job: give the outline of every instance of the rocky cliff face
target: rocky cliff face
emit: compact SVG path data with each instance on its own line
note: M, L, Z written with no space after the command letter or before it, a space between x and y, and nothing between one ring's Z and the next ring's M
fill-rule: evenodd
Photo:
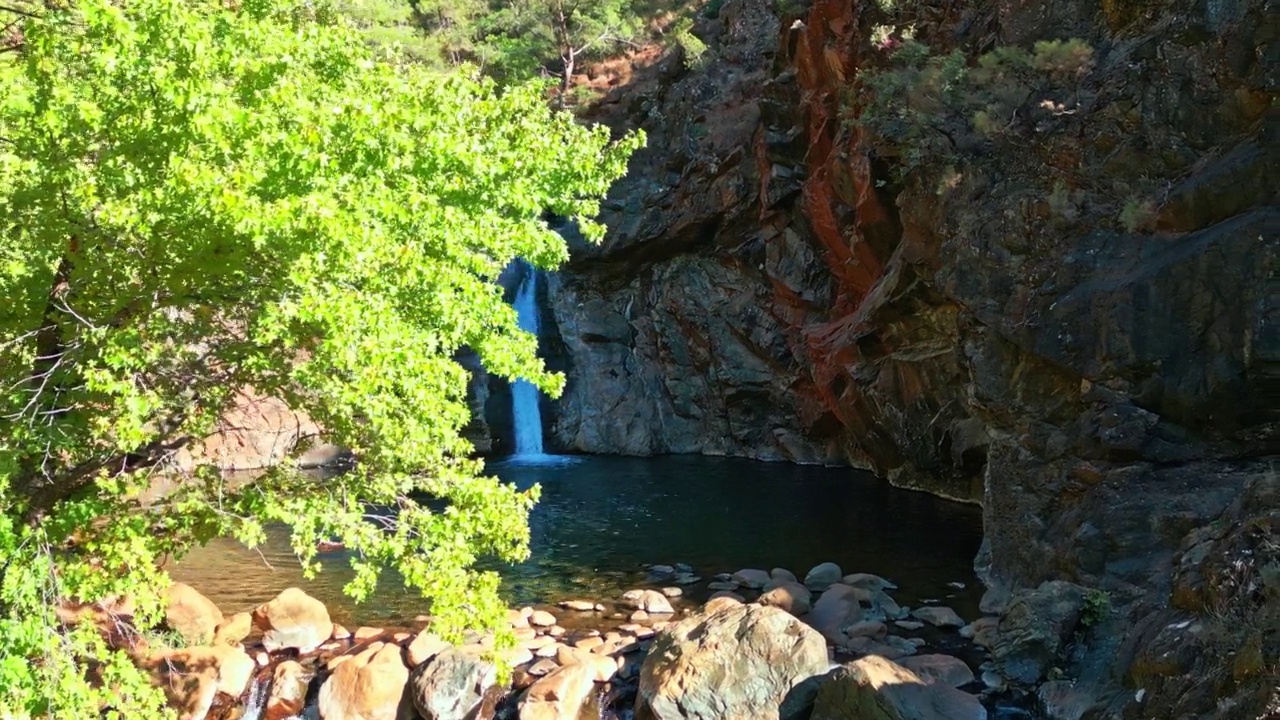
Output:
M1260 660L1248 669L1206 669L1190 650L1152 661L1152 648L1179 645L1212 654L1205 638L1189 634L1226 605L1256 620L1256 604L1273 600L1262 573L1280 521L1274 468L1280 405L1280 282L1273 269L1280 227L1280 160L1273 103L1280 75L1276 5L1263 0L1104 0L881 3L822 0L780 11L759 0L732 0L699 30L717 56L707 69L687 72L677 56L662 61L647 84L619 90L598 116L618 127L644 126L651 140L606 209L610 235L602 248L581 247L547 293L569 364L569 382L554 429L557 444L581 451L638 454L692 452L865 466L901 485L983 503L988 541L979 562L996 606L1045 580L1060 579L1112 594L1117 623L1070 667L1093 690L1076 703L1128 716L1233 717L1245 704L1214 710L1221 697L1257 704L1278 662L1275 629L1253 638ZM888 67L906 26L936 53L957 49L970 60L999 47L1032 48L1037 41L1081 38L1092 53L1086 67L1066 86L1019 95L996 140L938 106L927 144L888 143L863 122L859 73ZM1236 582L1253 590L1220 593L1230 555L1257 565Z

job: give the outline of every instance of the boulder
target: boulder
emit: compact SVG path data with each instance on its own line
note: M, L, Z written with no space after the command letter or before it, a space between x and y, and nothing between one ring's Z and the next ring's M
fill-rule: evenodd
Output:
M803 615L811 610L811 593L805 586L795 582L785 581L774 581L770 583L772 587L762 594L756 601L760 604L779 608L794 615Z
M202 720L207 714L218 692L238 698L248 687L256 667L254 660L239 647L220 645L163 650L150 654L140 664L151 673L153 683L164 690L170 705L179 711L180 716L192 720Z
M574 611L583 612L591 612L602 608L597 606L595 602L584 600L575 600L574 599L561 601L559 604L560 607Z
M406 648L410 668L415 668L428 660L451 646L436 634L423 630L416 635Z
M776 582L799 582L798 578L791 571L784 568L772 568L769 574L771 579Z
M283 591L272 600L258 607L253 614L254 624L264 631L263 646L269 653L284 649L296 649L302 653L310 652L329 639L334 629L334 625L324 604L297 588L290 588Z
M761 589L770 582L771 578L769 573L763 570L755 569L742 569L732 575L731 580L748 589Z
M806 575L804 581L804 585L815 592L820 592L824 591L833 585L840 582L843 576L841 568L836 563L826 562L813 567Z
M433 660L418 667L413 673L410 688L414 707L425 720L465 720L482 702L487 692L496 684L497 668L475 653L451 648L438 653Z
M591 698L595 687L594 677L591 669L584 665L572 665L559 668L546 674L531 685L519 705L518 720L578 720L580 714Z
M285 720L299 715L303 711L309 682L312 676L300 663L290 660L278 664L273 673L270 693L265 708L264 720Z
M887 627L883 622L877 621L860 621L846 628L845 633L849 638L862 636L877 639L882 639L886 637L887 633Z
M965 626L966 622L951 608L943 606L931 606L918 608L911 612L912 616L937 627L952 627L959 628Z
M927 684L909 670L882 657L870 655L840 667L823 679L818 688L810 720L986 720L987 714L976 697L941 683Z
M976 645L989 648L994 644L999 619L992 617L983 617L961 628L958 633L963 637L971 640Z
M622 595L621 601L623 605L650 613L668 614L675 612L666 596L659 592L652 590L629 590Z
M881 577L870 573L853 573L843 577L840 582L849 586L862 588L874 592L881 592L889 590L897 589L897 585Z
M251 632L253 627L252 616L246 612L240 612L222 621L217 627L214 633L213 643L233 646L241 643Z
M535 627L549 627L556 624L556 618L549 612L542 610L535 610L528 618L527 623Z
M858 600L863 591L841 584L835 584L820 595L810 612L803 618L807 623L829 640L836 643L842 643L846 638L843 630L863 620L863 613Z
M321 686L318 697L317 708L321 720L396 720L400 712L410 671L403 663L401 649L398 645L374 641L364 650L340 663Z
M189 585L179 582L174 582L166 589L165 623L173 630L179 633L189 646L209 644L213 639L217 628L224 620L223 614L213 602Z
M1007 680L1031 685L1041 679L1053 664L1079 621L1085 593L1083 587L1064 581L1048 581L1032 591L1021 593L1012 600L1006 613L999 621L992 647L992 656L998 670Z
M827 648L821 636L785 612L768 606L734 604L690 617L672 625L657 636L641 668L635 720L722 720L733 718L760 720L797 720L805 715L812 700L817 678L828 669Z
M938 682L955 687L959 687L974 682L975 676L967 664L955 657L943 654L927 654L903 658L898 664L909 670L927 683Z
M744 601L743 597L734 593L723 592L714 594L702 608L702 612L705 614L713 613L723 609L742 605Z

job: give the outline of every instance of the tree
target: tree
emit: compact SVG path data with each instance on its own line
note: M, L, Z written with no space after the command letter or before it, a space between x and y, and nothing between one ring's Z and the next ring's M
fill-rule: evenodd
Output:
M512 74L526 74L536 67L559 76L562 95L570 90L578 61L630 40L639 30L642 20L632 0L496 0L480 28L482 38L478 52L488 61L495 63Z
M438 629L456 633L464 624L496 624L503 615L495 576L471 568L480 556L512 561L527 556L527 512L537 497L486 478L458 429L467 421L466 371L451 358L463 346L475 349L491 371L557 392L563 379L545 371L493 280L516 255L548 268L566 258L565 244L541 220L545 211L578 219L598 239L597 204L642 138L611 143L606 129L582 127L546 106L543 87L528 85L501 90L481 78L434 73L381 56L331 13L305 3L203 0L71 0L67 6L21 15L12 50L0 55L0 327L0 716L98 717L104 705L117 717L157 717L156 698L124 655L111 649L92 625L60 626L53 605L59 599L90 601L128 594L136 599L135 624L144 629L159 617L160 560L218 535L260 542L264 522L289 523L297 553L313 570L316 541L335 537L357 553L358 574L347 590L360 599L375 585L381 567L392 566L430 598ZM346 475L316 483L283 466L236 487L206 465L189 473L158 501L143 495L159 475L173 477L175 452L199 444L243 391L278 397L317 420L330 440L355 450L359 464Z

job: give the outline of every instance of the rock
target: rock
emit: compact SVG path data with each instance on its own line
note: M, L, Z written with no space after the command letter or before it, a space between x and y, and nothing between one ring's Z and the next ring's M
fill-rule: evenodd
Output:
M584 600L566 600L558 603L560 607L571 610L581 612L586 612L595 611L597 607L596 603Z
M757 590L761 589L768 584L771 579L770 574L763 570L755 569L744 569L738 571L732 575L731 580L746 588Z
M350 631L341 625L335 623L333 626L331 638L337 640L343 640L348 639L352 636Z
M968 665L959 659L952 656L941 654L926 654L903 658L899 664L909 670L926 683L939 682L956 688L974 682L975 677Z
M799 583L798 578L791 571L784 568L773 568L769 574L772 581L779 582L786 582Z
M629 617L630 622L641 622L649 620L649 614L643 610L635 610Z
M317 706L321 720L397 720L410 672L401 659L401 648L393 644L374 642L361 652L338 665L320 688Z
M506 650L500 653L504 661L510 666L517 666L526 664L532 662L534 658L532 653L529 649L518 646Z
M529 624L535 627L550 627L556 624L556 618L549 612L542 610L535 610L528 618Z
M887 628L883 622L877 621L862 621L853 624L844 631L849 638L862 636L877 639L882 639L886 637L887 633Z
M209 644L213 639L217 628L224 620L223 614L214 603L189 585L179 582L174 582L166 589L165 623L173 630L179 633L189 646Z
M661 593L651 590L629 590L622 595L621 602L625 606L642 610L648 613L662 614L675 612L667 598Z
M375 627L363 626L358 628L353 634L354 642L358 644L366 641L381 637L384 633L384 629Z
M265 708L265 720L283 720L302 714L311 675L302 665L295 661L287 660L277 665L273 673L270 693Z
M891 636L881 641L871 637L863 636L850 637L846 642L839 645L844 651L856 656L878 656L890 660L897 660L914 654L916 650L913 645L904 646L899 643L889 643Z
M238 645L251 633L253 625L251 613L240 612L222 621L215 630L212 644L233 645Z
M856 589L842 584L835 584L821 594L812 609L803 619L829 640L838 644L843 643L846 639L844 629L864 619L858 599L861 592Z
M974 644L988 648L992 646L995 640L999 619L992 617L983 617L960 629L959 633L962 637L972 640Z
M999 615L1004 613L1007 609L1010 601L1010 593L1007 588L1000 586L992 586L987 589L980 600L979 607L980 611L987 614Z
M894 621L894 625L904 630L911 631L916 631L925 627L925 623L917 621L899 620ZM961 633L963 636L963 628Z
M963 627L966 623L953 609L943 606L931 606L918 608L910 613L917 618L937 627Z
M482 702L486 694L496 683L497 671L495 666L484 660L477 654L454 648L441 652L431 661L414 670L410 683L413 705L425 720L465 720Z
M647 580L651 583L659 583L667 581L674 578L678 573L675 567L668 565L654 565L649 568L648 576Z
M871 655L835 669L819 686L810 720L986 720L987 713L976 697L941 683L927 684L909 670L885 658Z
M727 718L751 718L755 720L797 720L805 715L813 696L815 679L829 667L823 638L787 613L772 607L735 604L686 618L658 634L642 666L636 706L636 720L719 720Z
M992 657L1000 673L1013 682L1031 684L1041 679L1055 662L1059 653L1079 621L1085 593L1080 586L1064 581L1048 581L1032 591L1023 592L1013 598L1005 615L1000 618L992 648Z
M532 684L519 704L518 720L577 720L591 697L595 688L594 678L591 669L584 665L574 665L554 670Z
M179 710L182 717L205 718L218 692L237 698L246 691L257 667L253 659L242 648L223 645L162 650L148 655L139 664L151 673L153 683L163 689L171 706Z
M841 568L836 563L826 562L813 567L806 575L803 584L811 590L818 592L824 591L833 585L840 582L843 575Z
M712 613L728 607L734 607L743 604L744 600L741 596L731 593L718 593L712 596L702 609L702 613Z
M762 594L756 601L760 604L779 608L791 614L799 616L809 612L811 608L811 593L805 586L798 583L787 581L778 582L772 580L773 587Z
M663 587L660 591L666 598L677 598L683 596L683 589L679 587Z
M889 590L897 589L897 585L877 575L866 573L855 573L844 576L839 582L854 587L862 588L874 592L881 592Z
M548 658L541 658L531 665L527 670L533 676L540 677L549 673L561 667L554 659Z
M1036 697L1044 717L1050 720L1080 720L1085 714L1098 700L1093 693L1071 681L1058 680L1046 682L1037 689Z
M562 666L584 665L591 670L596 682L606 682L612 678L618 669L617 661L612 658L576 648L568 647L561 647L556 654L556 661Z
M553 658L557 656L560 648L565 647L564 645L558 642L554 642L536 649L534 652L535 657L542 658Z
M530 626L529 619L530 615L527 615L522 611L518 609L509 609L507 612L507 620L511 627L517 629L527 628Z
M519 642L521 646L533 651L554 643L555 639L547 635L539 635Z
M678 585L690 585L695 584L701 581L701 577L691 574L679 574L671 581Z
M716 581L708 583L707 588L713 591L733 591L739 588L739 583L732 581Z
M604 639L598 636L588 636L574 641L573 647L583 650L590 650L604 644Z
M334 625L324 604L297 588L288 588L272 600L258 607L253 614L254 624L264 631L262 644L269 653L284 649L296 649L303 653L310 652L330 638Z

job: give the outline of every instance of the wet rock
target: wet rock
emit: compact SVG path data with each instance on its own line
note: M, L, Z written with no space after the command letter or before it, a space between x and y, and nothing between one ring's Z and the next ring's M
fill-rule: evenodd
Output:
M905 645L899 642L889 642L894 639L890 636L880 640L865 636L854 636L837 646L852 655L859 656L878 656L890 660L897 660L914 654L916 650L914 646L909 644Z
M213 644L238 645L251 633L253 625L251 613L240 612L222 621L217 627L214 633Z
M1037 689L1036 699L1045 718L1049 720L1080 720L1097 701L1097 696L1071 681L1058 680L1044 683Z
M431 661L417 668L413 673L410 688L414 707L425 720L464 720L480 706L486 694L496 683L496 668L476 654L458 649L449 649L440 653Z
M675 567L668 565L654 565L649 568L647 581L654 584L667 581L674 578L678 573Z
M803 619L830 641L839 644L846 640L844 629L864 619L859 601L860 591L852 587L840 584L835 584L825 591L814 604L812 609Z
M223 614L213 602L189 585L179 582L173 582L166 591L165 623L180 635L188 645L205 645L212 641L217 628L224 620Z
M277 665L273 673L270 693L265 708L265 720L285 720L301 714L305 702L308 686L312 675L298 662L287 660Z
M986 720L988 714L975 697L941 683L928 684L909 670L885 658L871 655L837 668L819 685L810 720L966 720Z
M715 581L708 583L707 588L713 591L733 591L738 589L739 583L732 581Z
M953 609L943 606L931 606L918 608L910 613L911 615L936 627L962 627L967 624Z
M897 585L877 575L869 573L854 573L844 576L839 582L854 587L862 588L874 592L880 592L897 589Z
M771 580L778 582L789 582L798 583L799 581L795 574L784 568L772 568L769 573Z
M1002 586L992 586L987 589L980 600L979 607L980 611L987 614L998 615L1004 613L1007 608L1010 601L1010 594L1008 589Z
M757 590L764 588L771 580L770 574L763 570L755 569L744 569L738 571L732 575L731 580L746 588Z
M264 631L263 646L269 653L284 649L296 649L303 653L310 652L330 638L334 625L324 604L297 588L290 588L283 591L272 600L258 607L253 614L254 624Z
M820 636L788 614L775 608L736 603L684 619L658 635L641 668L636 711L636 720L719 720L725 718L752 718L756 720L793 720L804 716L813 697L813 682L806 682L825 672L828 666L826 647Z
M317 706L321 720L397 720L410 672L401 659L401 650L397 645L378 642L374 642L365 650L341 663L324 682L319 691Z
M887 634L887 627L883 622L877 621L860 621L846 628L845 633L849 638L863 636L875 639L883 639Z
M1006 614L1000 618L992 650L992 656L998 670L1008 679L1016 683L1031 684L1044 677L1050 667L1055 663L1062 648L1079 621L1085 593L1080 586L1064 581L1048 581L1034 590L1021 593L1013 599Z
M988 648L992 646L995 640L999 619L994 617L983 617L961 628L958 633L963 637L971 640L977 645Z
M894 625L904 630L911 631L919 630L925 627L925 623L917 621L899 620L894 621Z
M381 628L363 626L358 628L353 635L354 641L358 643L381 637L385 631Z
M580 665L559 668L536 681L528 690L519 706L519 720L577 720L590 699L595 688L593 677L589 668Z
M629 590L622 595L621 602L625 606L641 610L647 613L660 614L672 613L674 610L669 601L663 594L652 590Z
M600 606L593 602L585 600L566 600L559 603L560 607L571 610L581 612L589 612L604 608Z
M734 593L723 592L714 594L703 607L702 612L707 613L711 613L729 607L734 607L743 604L744 598Z
M669 598L677 598L683 596L683 589L679 587L663 587L660 591L663 595Z
M811 608L811 593L805 586L798 583L785 581L779 583L775 581L770 583L774 586L759 597L757 602L762 605L777 607L789 613L799 616L809 612Z
M690 574L679 574L671 581L678 585L691 585L700 582L702 578L696 575Z
M959 687L974 682L975 678L973 673L969 666L961 660L952 656L943 654L926 654L903 658L899 664L914 673L926 683L935 682L940 682L953 687Z
M824 591L841 580L844 573L836 563L827 562L817 565L806 574L803 584L811 590L818 592Z

